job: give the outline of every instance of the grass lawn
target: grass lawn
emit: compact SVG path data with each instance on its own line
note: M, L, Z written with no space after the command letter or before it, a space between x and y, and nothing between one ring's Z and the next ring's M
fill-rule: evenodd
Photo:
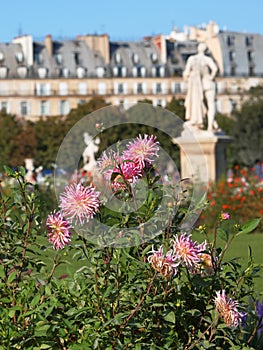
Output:
M263 245L263 233L255 233L249 234L240 235L234 239L232 243L226 253L224 260L228 260L232 258L236 257L240 258L240 262L244 268L247 266L249 255L249 245L251 248L254 261L257 264L261 264L262 268L262 271L259 272L259 277L255 280L256 288L259 292L263 292L263 257L262 251ZM67 250L59 251L68 263L66 264L61 264L57 269L55 275L57 276L64 275L68 270L75 271L81 267L81 263L73 259L74 250L68 253L67 254ZM45 258L46 262L51 268L53 262L54 250L48 250L51 254ZM204 240L204 236L200 234L197 233L193 234L193 239L200 242ZM217 237L217 246L224 248L225 242L221 239ZM41 240L43 244L46 244L46 239L42 237ZM212 234L211 236L211 242L213 239ZM74 245L74 238L72 242Z
M262 265L262 271L259 272L260 277L255 280L256 290L263 293L263 248L263 233L253 233L251 234L246 234L237 236L233 241L226 253L224 259L225 261L230 259L236 257L240 258L240 262L243 267L247 266L249 255L249 245L252 250L252 255L255 263ZM225 243L224 241L218 238L217 241L217 247L224 247ZM192 237L198 241L202 241L204 236L200 237L200 234L194 234ZM213 238L211 234L211 242Z

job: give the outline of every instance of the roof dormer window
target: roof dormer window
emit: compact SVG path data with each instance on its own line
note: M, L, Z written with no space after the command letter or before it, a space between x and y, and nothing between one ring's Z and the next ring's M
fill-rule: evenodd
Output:
M24 58L23 55L23 53L21 52L17 52L15 56L16 58L17 63L22 63Z
M105 75L105 68L103 67L97 67L96 69L97 77L99 78L103 78Z
M77 77L80 78L84 78L85 76L85 68L81 67L78 67L77 70Z
M43 62L43 55L41 53L37 52L35 53L34 54L34 60L37 64L41 65Z
M143 66L139 66L137 67L133 67L133 71L132 69L133 75L135 77L145 77L146 75L146 68Z
M1 66L0 69L0 79L3 79L7 77L7 74L8 70L6 66Z
M115 55L115 61L117 64L121 63L122 59L121 60L121 56L119 52L116 52Z
M38 68L38 74L39 78L43 78L42 79L47 77L47 68L43 67L39 67L41 68Z
M139 62L139 57L137 53L133 53L132 56L132 60L134 64L138 64Z
M81 64L80 57L80 53L79 52L75 52L73 53L74 57L74 60L76 65L80 65Z
M62 71L62 75L64 78L68 78L69 76L69 69L66 67L64 67Z
M17 73L20 78L25 78L27 75L27 67L25 66L21 66L17 68Z
M124 66L117 66L113 67L113 76L118 77L126 77L127 75L127 68Z
M156 53L151 53L151 60L153 64L156 64L158 61L158 57Z
M58 65L62 64L62 57L61 53L57 53L55 56L56 62Z

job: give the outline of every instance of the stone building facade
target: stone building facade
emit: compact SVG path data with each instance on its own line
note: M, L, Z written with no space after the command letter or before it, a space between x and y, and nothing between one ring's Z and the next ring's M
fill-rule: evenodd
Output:
M35 120L41 116L64 116L72 109L96 96L102 97L105 101L115 105L123 104L126 109L144 99L151 100L154 106L160 105L164 107L173 98L184 98L187 86L181 75L189 56L196 53L199 42L205 42L209 49L209 53L214 59L218 66L218 74L216 78L217 92L217 111L228 114L235 107L239 107L249 88L263 84L263 35L221 31L215 23L211 22L203 28L190 27L180 34L175 30L169 35L160 35L153 37L146 37L137 42L115 42L110 40L108 34L79 36L72 40L55 40L48 34L42 42L34 41L32 35L27 35L15 38L11 43L0 43L0 109L5 108L7 112L31 120Z

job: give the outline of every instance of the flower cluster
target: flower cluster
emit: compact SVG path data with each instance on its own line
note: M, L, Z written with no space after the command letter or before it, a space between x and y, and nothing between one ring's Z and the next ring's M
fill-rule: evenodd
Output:
M236 327L241 323L243 316L244 318L244 314L238 311L237 306L238 308L238 302L227 297L225 293L225 290L220 291L222 292L218 291L216 292L216 296L214 300L215 305L216 309L220 316L220 317L224 319L224 321L228 327Z
M83 224L88 222L99 210L99 193L91 186L84 186L80 183L74 183L65 187L65 191L60 195L60 211L51 213L47 216L46 225L49 242L53 244L54 249L58 250L63 248L70 243L70 240L72 224Z
M102 156L98 160L98 166L99 170L107 181L111 180L111 187L114 192L127 189L128 186L137 182L137 180L143 176L145 168L149 168L154 161L154 157L158 157L159 145L155 136L144 135L143 138L140 134L134 141L129 143L126 149L119 155L115 152L111 150L109 153L103 152Z
M71 222L78 223L82 225L90 220L99 209L99 198L98 200L99 193L95 191L94 187L90 186L85 187L80 183L74 183L67 186L63 192L60 197L60 203L59 205L65 217Z
M190 272L195 273L200 270L200 264L204 264L205 259L202 254L206 249L207 244L206 241L201 244L199 244L191 239L191 235L184 233L179 236L176 236L173 241L173 248L164 256L162 245L156 252L153 248L151 254L148 259L153 269L160 273L165 277L169 277L177 273L177 267L181 264L189 270ZM211 267L209 263L207 263L209 270L211 270ZM207 256L205 260L208 260Z
M65 218L64 220L62 213L60 212L53 212L48 215L46 222L46 226L48 234L48 238L49 242L53 244L54 249L58 250L64 248L64 246L69 244L70 243L71 231L70 232L71 226Z
M172 250L168 251L165 256L163 250L163 246L160 246L158 250L156 252L152 246L152 250L153 251L149 252L153 254L148 257L148 260L154 270L161 274L165 277L170 277L177 274L177 265L178 267L179 263L177 260L175 255L174 255Z

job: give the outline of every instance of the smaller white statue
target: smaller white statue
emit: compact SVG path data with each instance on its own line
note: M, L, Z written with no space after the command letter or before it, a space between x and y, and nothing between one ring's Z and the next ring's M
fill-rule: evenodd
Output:
M100 139L97 137L94 141L92 137L93 136L90 136L88 132L86 132L82 135L84 136L84 141L87 147L85 149L82 155L83 159L83 169L87 171L91 171L95 169L96 168L96 164L95 155L97 153L99 149Z
M25 177L26 181L33 183L35 183L34 170L35 169L34 164L34 159L32 158L27 158L23 161L25 161L25 165L26 173Z

